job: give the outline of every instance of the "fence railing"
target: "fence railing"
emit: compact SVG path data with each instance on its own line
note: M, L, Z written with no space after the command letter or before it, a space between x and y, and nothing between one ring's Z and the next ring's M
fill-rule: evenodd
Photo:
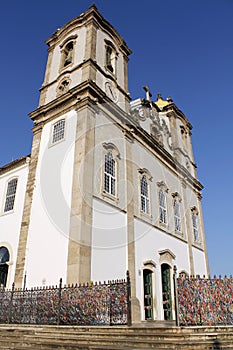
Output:
M131 325L130 285L130 279L127 271L127 278L123 280L110 281L102 283L89 283L80 285L62 286L62 279L59 286L53 287L26 289L15 289L13 284L12 290L0 290L0 323L29 324L46 324L53 325L57 324L68 325Z
M177 317L177 324L186 326L191 325L233 325L233 278L221 277L217 278L215 277L211 279L196 277L177 278L176 285Z

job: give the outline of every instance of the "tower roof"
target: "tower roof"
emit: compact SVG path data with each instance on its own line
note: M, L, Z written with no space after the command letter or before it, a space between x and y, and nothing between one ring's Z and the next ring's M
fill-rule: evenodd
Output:
M124 51L126 55L130 55L132 52L124 40L117 31L101 14L98 10L94 3L92 4L87 11L86 11L78 16L67 23L62 27L57 29L52 35L51 37L47 39L46 43L50 46L54 43L62 39L63 33L67 33L67 31L72 30L74 27L86 25L89 21L93 21L96 23L97 27L101 27L102 30L105 31L117 40L120 48Z

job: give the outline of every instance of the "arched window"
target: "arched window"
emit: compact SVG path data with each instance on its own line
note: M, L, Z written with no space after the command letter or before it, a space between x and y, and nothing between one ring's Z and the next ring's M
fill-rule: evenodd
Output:
M181 227L180 212L180 204L176 198L174 200L174 213L175 229L177 231L181 231Z
M115 48L111 41L107 40L105 40L105 61L106 69L112 73L116 74L116 67L117 53Z
M174 219L175 231L181 232L182 228L181 227L181 211L180 207L181 203L181 199L180 195L176 192L172 194L173 198L173 207Z
M73 59L73 50L74 46L72 41L68 43L65 47L63 53L63 67L65 67L72 63Z
M65 119L61 119L53 125L52 138L52 142L53 144L63 139L64 139L65 133Z
M159 193L159 214L160 222L164 224L168 223L167 222L167 216L166 199L165 192L163 188L160 188Z
M108 69L112 72L113 72L112 57L112 48L109 46L107 46L106 49L106 65Z
M192 221L193 231L193 236L194 242L198 242L200 237L199 238L198 223L198 212L196 207L192 207L194 208L191 208Z
M104 190L105 192L114 196L116 195L116 162L111 151L110 151L105 154L104 173Z
M143 175L140 182L141 198L141 211L147 214L149 214L149 197L148 184L147 179L145 175Z
M7 262L9 262L10 258L9 252L7 248L2 246L1 248L0 246L0 287L6 287L7 278L8 272L8 266Z
M4 212L7 212L13 210L15 201L16 190L17 188L18 179L16 177L8 182L6 196L4 208Z

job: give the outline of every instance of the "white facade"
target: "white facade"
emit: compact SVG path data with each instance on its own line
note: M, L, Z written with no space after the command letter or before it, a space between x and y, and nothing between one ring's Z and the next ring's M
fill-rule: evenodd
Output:
M30 158L19 160L2 168L0 172L0 197L3 207L0 218L1 232L0 243L1 283L9 288L14 280L17 287L58 284L60 278L66 283L119 279L124 278L128 269L131 277L133 321L146 320L174 320L173 267L177 267L178 273L209 275L204 229L200 203L202 186L196 178L196 167L193 157L190 131L192 127L184 115L169 97L166 101L159 94L157 101L152 101L146 86L146 97L129 102L127 63L130 50L113 27L100 15L95 6L91 6L89 10L60 29L47 41L49 48L48 60L39 107L29 115L34 122L32 152ZM4 212L6 199L12 194L6 189L11 178L18 178L12 211ZM9 261L3 260L7 249L9 253Z

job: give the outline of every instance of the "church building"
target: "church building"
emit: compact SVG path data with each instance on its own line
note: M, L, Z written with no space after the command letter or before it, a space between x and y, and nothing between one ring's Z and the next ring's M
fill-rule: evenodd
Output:
M178 274L193 275L209 275L208 261L201 205L201 191L203 187L197 178L191 139L191 124L170 97L164 99L159 93L156 101L152 100L148 86L144 87L143 97L132 101L128 90L128 76L127 67L131 50L116 30L99 12L93 4L88 10L59 29L47 40L48 50L47 64L38 107L28 115L34 123L31 154L14 161L0 168L0 228L0 287L11 288L13 281L17 288L30 288L36 286L58 285L60 277L66 283L112 280L124 278L128 269L131 280L132 312L133 322L152 320L173 320L175 316L173 270L175 265Z

